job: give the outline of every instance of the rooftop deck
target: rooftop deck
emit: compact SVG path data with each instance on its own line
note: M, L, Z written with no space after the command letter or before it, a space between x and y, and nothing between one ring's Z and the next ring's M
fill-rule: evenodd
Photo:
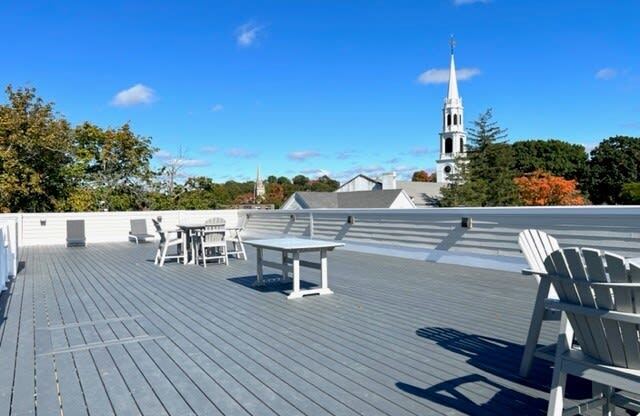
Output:
M213 265L207 268L170 264L160 268L153 264L154 244L93 244L86 248L26 247L21 252L22 272L0 299L3 320L0 324L0 415L165 415L331 415L544 414L551 372L547 364L536 362L530 381L519 379L517 372L534 297L534 283L516 274L336 250L329 256L330 286L336 294L288 301L283 293L290 285L271 285L264 291L250 287L255 278L255 256L249 251L249 261L232 260L229 266ZM552 341L555 327L546 327L541 339ZM320 280L314 271L303 270L311 283Z

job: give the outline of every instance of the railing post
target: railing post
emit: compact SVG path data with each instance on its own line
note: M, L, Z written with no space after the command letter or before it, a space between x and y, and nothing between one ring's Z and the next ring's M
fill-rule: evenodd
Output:
M313 213L309 213L309 235L310 239L313 239L314 237L314 218Z

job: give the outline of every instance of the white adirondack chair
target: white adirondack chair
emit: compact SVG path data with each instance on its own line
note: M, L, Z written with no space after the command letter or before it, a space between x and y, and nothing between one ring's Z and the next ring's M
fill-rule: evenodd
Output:
M237 226L231 229L229 233L226 238L226 241L231 243L234 250L228 251L228 255L233 255L240 259L247 260L247 258L243 240L241 233L245 230L247 221L246 215L241 218Z
M571 374L605 386L603 394L582 407L565 410L564 414L570 414L574 410L580 411L596 405L603 405L603 414L611 415L617 405L635 411L640 410L640 401L624 392L640 393L640 264L631 263L627 265L623 257L594 249L567 248L555 251L545 260L546 274L541 275L543 281L551 281L560 299L547 301L547 307L564 312L574 330L580 349L574 348L564 332L559 332L548 412L549 416L563 415L563 401L567 374Z
M163 230L161 223L154 218L152 221L157 232L160 238L158 247L154 261L154 263L162 267L166 259L171 259L175 258L179 262L184 256L180 251L180 247L178 247L177 255L168 255L168 248L172 246L178 246L182 244L182 239L178 230Z
M521 377L528 377L534 357L538 357L553 362L555 344L536 349L543 322L561 320L561 314L557 311L545 309L545 302L548 298L557 299L557 294L549 282L541 282L540 273L545 273L544 259L560 247L556 239L544 232L533 229L526 229L519 234L518 242L522 252L529 265L530 269L522 270L524 274L533 275L538 283L538 288L531 320L520 368ZM567 325L566 318L562 318L561 327L570 330Z
M199 232L200 236L199 247L201 251L201 258L204 266L206 269L207 261L216 259L225 264L228 265L227 243L225 240L225 225L226 223L224 219L219 217L215 217L205 221L206 226L205 229Z

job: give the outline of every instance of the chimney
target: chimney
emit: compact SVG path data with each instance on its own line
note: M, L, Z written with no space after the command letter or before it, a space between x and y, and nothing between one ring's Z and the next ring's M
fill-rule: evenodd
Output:
M396 173L394 172L389 172L387 173L383 173L381 177L382 187L383 190L392 189L396 189L397 186L396 181Z

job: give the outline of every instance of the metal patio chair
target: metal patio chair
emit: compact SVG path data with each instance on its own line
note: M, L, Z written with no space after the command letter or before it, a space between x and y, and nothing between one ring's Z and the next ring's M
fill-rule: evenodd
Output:
M153 238L155 235L148 233L147 227L147 223L146 219L131 219L130 224L129 239L135 241L137 245L141 239L144 242L148 238Z

